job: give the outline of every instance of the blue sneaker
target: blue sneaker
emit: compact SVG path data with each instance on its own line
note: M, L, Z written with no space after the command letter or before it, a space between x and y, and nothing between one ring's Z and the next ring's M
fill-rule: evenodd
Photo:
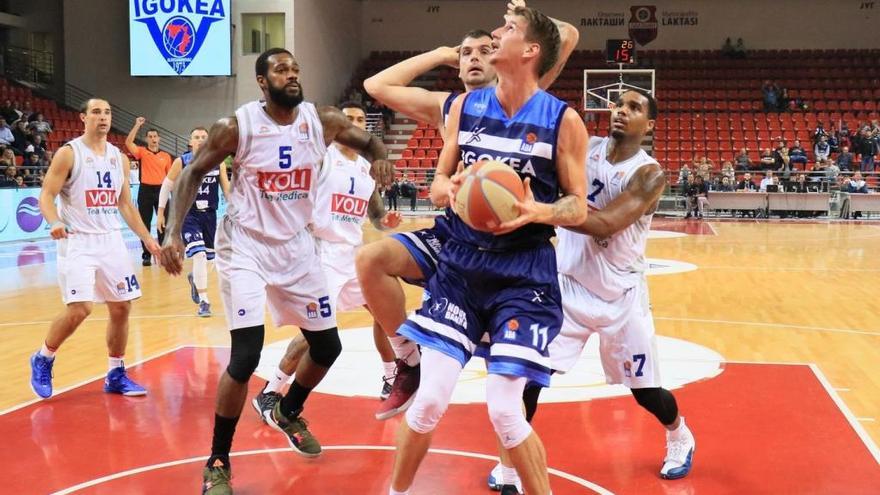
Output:
M199 302L199 307L197 315L200 317L209 317L212 315L209 302L204 301Z
M692 467L693 456L695 451L695 440L693 435L684 422L684 417L681 417L681 423L678 429L674 432L667 431L667 455L661 468L660 474L661 478L669 480L679 479L688 475Z
M146 389L136 383L129 378L126 373L125 368L121 366L113 369L109 371L104 383L104 391L107 393L114 393L126 396L142 396L147 394Z
M30 357L31 373L31 378L30 382L33 392L38 396L42 398L49 398L52 394L52 370L54 362L54 358L48 358L40 355L38 351Z
M195 304L199 304L200 302L198 291L194 283L193 273L191 272L187 274L187 279L190 285L191 289L191 299Z

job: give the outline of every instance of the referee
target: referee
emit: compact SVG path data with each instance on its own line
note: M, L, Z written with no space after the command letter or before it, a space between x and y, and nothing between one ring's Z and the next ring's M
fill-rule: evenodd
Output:
M135 139L140 129L145 122L145 117L138 117L128 135L125 141L126 149L140 162L140 187L137 199L138 209L142 220L149 230L152 222L154 210L158 211L159 195L163 181L171 167L173 158L170 154L159 149L160 139L158 131L153 128L148 129L146 133L147 148L135 144ZM151 255L142 242L142 266L151 266ZM162 232L158 232L158 243L162 244L164 236Z

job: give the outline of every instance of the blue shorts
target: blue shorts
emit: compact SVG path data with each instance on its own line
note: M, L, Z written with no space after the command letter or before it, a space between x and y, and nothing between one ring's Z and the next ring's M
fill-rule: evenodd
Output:
M427 283L422 307L405 322L398 332L424 346L434 349L458 360L464 366L474 354L486 358L488 373L525 377L540 386L550 386L549 344L560 331L563 318L554 247L549 242L537 248L502 252L484 251L449 240L444 246L436 273Z
M402 279L409 284L425 288L426 281L430 279L436 271L440 251L449 236L445 216L438 216L433 227L410 232L392 233L391 238L396 239L404 245L418 265L422 272L422 279Z
M182 225L181 234L185 244L185 256L189 258L200 252L205 252L207 260L211 260L215 258L214 239L217 226L217 214L216 210L191 210L186 215Z

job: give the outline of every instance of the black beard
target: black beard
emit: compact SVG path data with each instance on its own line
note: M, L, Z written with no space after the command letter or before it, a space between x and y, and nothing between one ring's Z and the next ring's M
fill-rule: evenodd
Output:
M291 95L287 93L285 87L276 88L269 84L268 89L268 95L270 100L277 105L292 109L297 107L304 99L302 85L296 95Z

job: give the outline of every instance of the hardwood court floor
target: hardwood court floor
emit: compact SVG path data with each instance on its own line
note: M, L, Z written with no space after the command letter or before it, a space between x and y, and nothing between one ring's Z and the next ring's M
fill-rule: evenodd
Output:
M814 223L704 222L656 219L652 229L689 235L656 237L648 242L648 257L692 263L697 270L648 278L658 334L697 343L720 353L728 363L814 363L874 443L880 443L880 377L876 372L880 348L880 223ZM0 412L34 399L28 384L27 358L40 345L49 321L62 307L55 281L52 243L34 243L23 246L0 245ZM185 279L169 277L156 266L138 271L144 297L133 305L127 361L133 363L186 345L221 346L229 344L213 271L211 275L211 298L216 316L208 319L197 319ZM106 310L98 305L92 316L60 350L55 369L55 386L58 391L102 375L106 372L104 337ZM340 314L339 325L342 329L368 326L370 317L364 310ZM749 373L759 390L765 381L783 389L770 365L765 374ZM277 329L267 326L267 343L289 338L296 330ZM416 229L430 224L428 219L405 219L402 229ZM407 286L408 308L418 306L420 290ZM691 415L699 415L700 403L691 398L688 404ZM374 241L380 234L370 229L366 238ZM707 395L723 401L724 393ZM700 386L711 389L714 379Z

